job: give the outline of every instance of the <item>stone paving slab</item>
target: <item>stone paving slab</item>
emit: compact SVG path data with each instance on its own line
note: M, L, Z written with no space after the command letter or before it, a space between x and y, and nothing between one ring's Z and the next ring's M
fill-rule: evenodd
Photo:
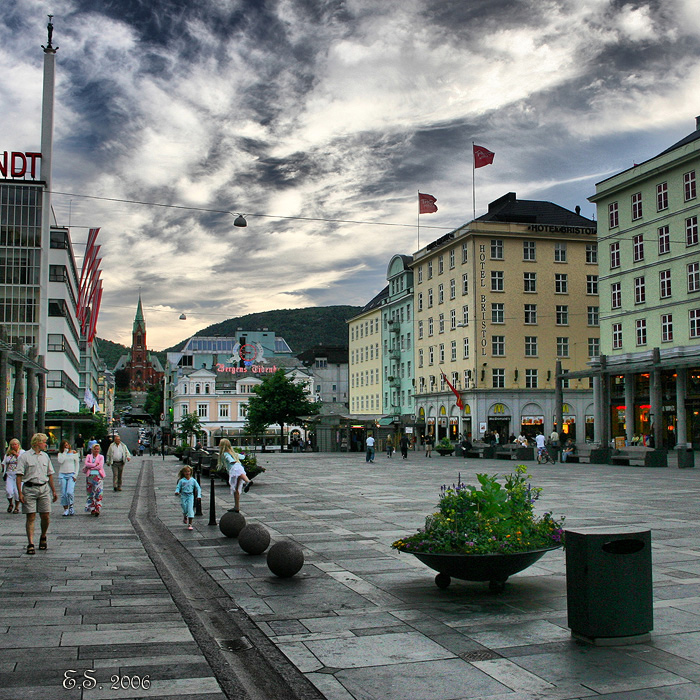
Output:
M654 587L657 628L648 644L597 649L572 640L567 624L565 557L563 551L551 552L536 565L510 579L503 594L492 594L485 584L456 581L445 591L434 586L434 573L412 557L390 549L392 540L421 526L426 515L435 510L440 486L461 480L474 483L476 472L507 473L515 464L444 458L426 462L411 454L408 460L375 463L370 480L361 454L260 454L267 470L242 499L242 511L249 521L267 525L274 541L285 537L297 541L305 551L306 564L293 580L278 580L266 570L264 558L247 555L207 524L208 512L197 522L195 533L184 531L171 505L158 516L208 571L227 574L231 583L222 583L233 599L329 699L454 700L562 700L601 697L611 700L699 699L700 649L700 540L697 533L700 471L636 469L595 465L528 466L538 486L544 487L541 508L566 515L569 529L592 526L616 529L629 526L652 530ZM227 490L217 482L218 516L233 504ZM157 473L164 485L173 478L177 466L166 463ZM208 505L208 480L203 484Z
M0 623L0 700L52 700L132 698L136 697L221 700L225 698L212 672L127 518L142 460L136 459L125 472L124 491L117 493L105 488L103 511L98 519L87 515L79 507L77 515L63 518L60 503L53 506L47 551L26 556L25 516L0 514L0 596L6 607ZM70 668L80 684L88 672L98 679L103 689L69 689L62 685ZM112 688L110 679L149 675L150 689ZM85 495L81 477L76 502L81 507Z

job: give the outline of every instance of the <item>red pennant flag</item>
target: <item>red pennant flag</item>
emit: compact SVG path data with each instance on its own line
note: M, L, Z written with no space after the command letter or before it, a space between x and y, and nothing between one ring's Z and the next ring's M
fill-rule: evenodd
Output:
M464 404L461 397L460 393L456 389L449 381L443 371L441 371L442 376L444 380L448 386L455 395L457 400L456 401L457 406L460 410L464 410Z
M473 145L474 168L479 168L493 163L495 153L481 146Z
M437 212L438 208L435 203L437 201L436 198L431 195L418 192L419 200L419 214L432 213Z

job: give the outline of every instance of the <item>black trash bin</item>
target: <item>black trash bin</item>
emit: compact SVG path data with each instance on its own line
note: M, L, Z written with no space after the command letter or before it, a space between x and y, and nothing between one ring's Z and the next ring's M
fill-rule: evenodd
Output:
M692 449L681 449L677 450L678 466L679 469L684 468L694 468L694 453Z
M653 606L651 544L650 530L640 531L607 532L586 529L565 532L568 622L574 637L598 645L632 644L648 641L653 627Z

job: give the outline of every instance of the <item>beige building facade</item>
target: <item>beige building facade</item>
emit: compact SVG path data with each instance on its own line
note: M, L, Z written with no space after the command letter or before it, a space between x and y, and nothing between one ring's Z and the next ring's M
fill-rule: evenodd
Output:
M542 430L548 435L555 424L555 392L557 360L563 372L585 369L590 358L599 354L598 260L595 222L549 202L518 200L513 192L491 203L486 214L431 243L414 255L416 377L415 404L417 419L425 434L455 439L461 434L480 439L486 430L497 430L502 441L521 432L531 436ZM593 436L593 397L589 379L563 381L563 425L560 432L580 441ZM457 393L465 406L457 407Z

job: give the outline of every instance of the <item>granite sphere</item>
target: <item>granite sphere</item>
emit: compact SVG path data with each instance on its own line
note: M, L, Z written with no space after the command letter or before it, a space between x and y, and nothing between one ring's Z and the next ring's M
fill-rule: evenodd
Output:
M246 526L246 519L242 514L232 511L227 511L221 518L219 522L220 531L227 537L234 538L238 537L240 533Z
M304 563L304 557L302 548L295 542L288 540L283 540L274 544L269 550L267 554L267 564L271 572L277 576L282 578L291 577L300 571Z
M245 526L240 532L238 539L240 545L243 550L250 554L261 554L266 550L270 543L270 535L268 530L261 524L256 523Z

